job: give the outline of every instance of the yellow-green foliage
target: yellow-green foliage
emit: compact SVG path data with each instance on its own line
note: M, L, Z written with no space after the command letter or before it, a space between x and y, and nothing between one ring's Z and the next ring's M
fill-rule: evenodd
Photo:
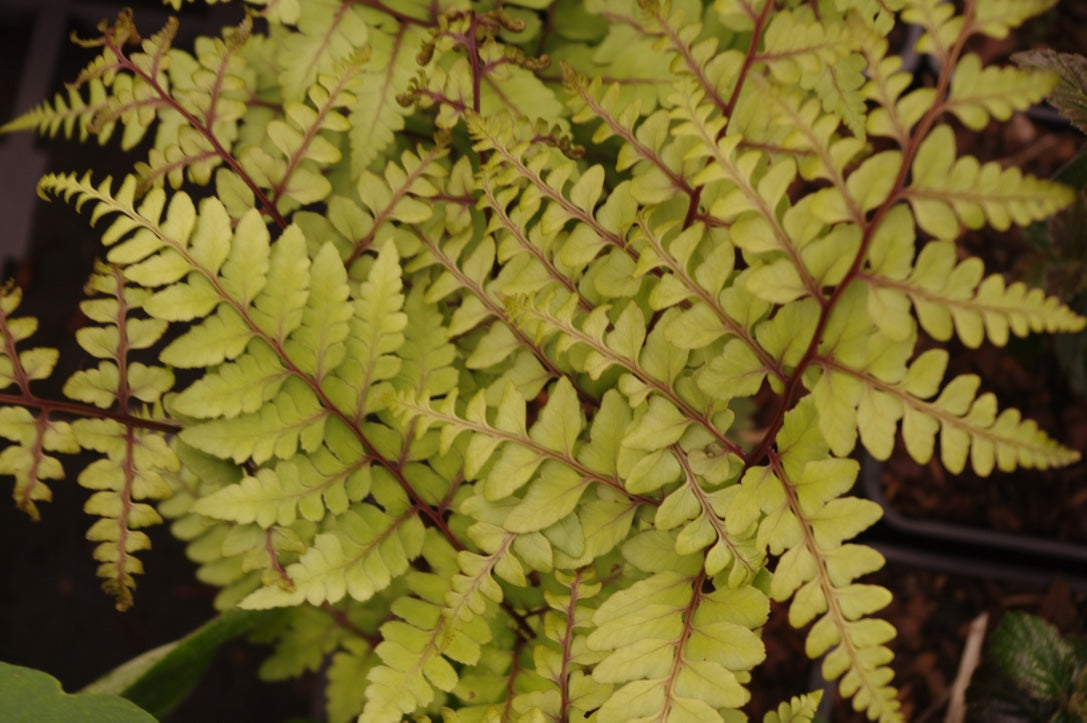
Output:
M57 352L26 347L36 322L16 316L17 288L0 298L2 471L15 476L15 502L33 516L63 471L55 455L89 448L102 456L80 473L105 585L127 608L148 539L139 529L167 518L225 607L293 609L258 635L278 646L262 672L276 679L327 666L329 717L381 721L426 714L449 720L738 720L747 702L771 599L787 603L790 623L808 629L807 652L870 719L899 720L888 646L895 630L876 616L891 594L860 579L884 564L878 552L850 541L880 516L876 504L850 496L859 446L885 460L900 436L913 459L981 473L1065 464L1078 458L985 392L976 376L946 377L947 352L920 339L1003 345L1011 335L1078 330L1085 321L1043 294L990 274L954 246L964 228L1024 226L1067 205L1069 190L956 152L950 122L980 130L1041 98L1056 81L1045 69L984 67L963 45L976 33L1000 37L1053 1L968 0L964 16L938 0L480 1L254 1L239 26L184 50L172 46L175 23L141 41L129 12L84 44L101 50L67 93L3 127L135 143L153 130L149 156L121 181L58 173L41 179L40 194L90 210L102 232L103 262L90 283L79 344L97 360L67 380L65 401L35 397L31 384L51 374ZM943 63L936 87L913 89L886 37L904 20L925 30L919 46ZM784 701L766 720L810 720L819 696ZM763 428L749 420L754 395L770 404Z

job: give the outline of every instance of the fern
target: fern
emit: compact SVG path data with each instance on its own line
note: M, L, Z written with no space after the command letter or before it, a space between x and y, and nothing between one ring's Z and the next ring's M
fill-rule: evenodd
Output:
M79 344L95 359L64 384L65 400L42 399L33 387L51 375L58 352L25 346L37 322L17 315L19 290L7 286L0 298L1 471L15 476L15 503L35 517L63 472L58 456L88 449L101 455L80 472L104 587L128 607L148 526L166 519L224 608L284 608L254 635L276 646L261 672L275 680L326 667L330 719L378 721L433 714L458 719L732 720L743 714L772 599L786 605L790 624L807 629L806 652L869 719L901 719L892 679L891 626L877 617L891 593L862 579L884 560L854 538L880 517L877 505L851 496L858 448L886 460L899 437L913 459L981 473L1067 464L1079 458L965 375L947 379L946 341L1004 346L1012 335L1080 330L1086 322L1056 300L990 273L954 245L965 229L1032 224L1072 202L1066 188L958 153L949 119L978 130L1044 98L1058 78L1043 67L993 68L963 50L972 34L1001 37L1052 1L949 4L932 0L842 0L814 5L753 0L649 2L357 2L252 2L240 24L185 51L174 47L175 22L142 41L128 11L83 43L100 51L68 92L2 127L133 144L154 130L147 157L121 180L60 172L41 179L40 193L86 210L101 229L103 261L90 282ZM922 26L921 48L943 63L934 88L913 88L885 38L898 21ZM820 697L818 692L784 702L764 720L810 720ZM751 401L771 405L756 429Z

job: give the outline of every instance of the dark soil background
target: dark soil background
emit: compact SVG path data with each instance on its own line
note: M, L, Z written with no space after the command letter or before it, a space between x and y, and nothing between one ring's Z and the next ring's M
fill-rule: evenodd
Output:
M942 720L971 620L988 612L991 630L1005 611L1015 609L1042 615L1066 633L1087 633L1087 462L1052 472L1025 471L983 479L969 474L950 476L937 463L919 467L901 452L881 467L868 468L875 492L907 526L882 523L864 539L885 553L890 563L871 580L889 588L896 597L884 616L897 627L895 671L908 721ZM92 521L80 511L87 494L72 481L53 483L54 502L42 506L43 520L36 524L8 504L0 504L0 549L5 550L5 572L0 577L0 660L41 668L60 679L68 691L76 690L126 659L186 633L210 617L213 591L195 582L181 547L164 528L150 530L155 548L141 556L149 573L139 581L136 606L127 613L117 613L99 587L84 530ZM68 207L25 199L0 199L0 221L12 213L12 203L37 203L31 246L5 260L4 276L15 276L26 292L22 312L40 317L42 327L34 342L63 349L55 378L64 380L78 361L72 334L79 325L78 295L99 247L94 232ZM953 347L953 373L977 373L1005 406L1016 406L1051 434L1075 449L1087 451L1087 408L1056 361L1050 339L1015 340L1007 349ZM170 720L177 721L277 721L321 713L320 686L309 680L272 686L258 682L255 672L264 650L238 642L223 650L196 694ZM1078 132L1044 114L1021 115L981 133L959 133L959 150L1048 178L1070 160L1085 142ZM752 684L758 714L783 699L821 685L803 654L803 634L789 628L782 609L767 628L768 659ZM1046 46L1073 52L1087 49L1087 3L1065 0L1057 10L1003 41L983 41L974 48L986 58L1000 59L1021 48ZM20 77L28 71L26 56L37 4L0 1L0 118L10 118ZM1041 253L1020 232L971 234L961 242L964 252L982 257L990 271L1033 280ZM119 173L130 167L131 159L117 158L116 151L53 140L38 147L48 151L49 170L103 169L103 159L113 153ZM1010 535L996 544L968 544L936 534L908 529L910 521L934 522L972 533L979 530ZM50 89L73 77L88 56L66 45ZM229 5L182 23L183 30L236 22ZM1021 550L1025 538L1055 541L1078 551L1079 557ZM832 721L858 721L862 718L838 702L826 708ZM94 14L72 12L72 27L90 35ZM161 3L147 0L132 4L161 16ZM917 82L931 83L933 70L921 62ZM18 174L23 168L0 168L0 174ZM112 10L99 2L100 16Z

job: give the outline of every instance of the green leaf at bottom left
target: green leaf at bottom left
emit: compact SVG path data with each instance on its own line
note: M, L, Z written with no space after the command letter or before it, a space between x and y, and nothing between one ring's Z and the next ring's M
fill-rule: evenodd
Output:
M39 723L43 721L63 721L67 723L154 723L155 718L130 701L115 695L99 694L83 694L71 695L64 692L58 680L43 672L29 668L0 662L0 719L8 723Z

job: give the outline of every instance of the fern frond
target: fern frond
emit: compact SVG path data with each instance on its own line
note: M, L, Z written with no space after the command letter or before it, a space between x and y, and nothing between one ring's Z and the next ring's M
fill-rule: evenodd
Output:
M764 715L763 723L809 723L813 721L824 691L819 690L811 693L793 697L788 701L781 703L776 710L769 711Z
M905 362L914 344L912 337L898 341L874 336L852 361L842 361L842 347L830 350L834 357L820 357L824 372L812 388L813 397L820 410L819 425L834 454L845 455L851 453L859 431L863 446L876 458L887 459L893 448L897 425L901 419L906 450L921 464L932 459L936 434L942 429L941 458L945 467L954 472L962 471L969 456L976 473L986 477L996 467L1007 472L1019 467L1047 467L1067 464L1078 459L1079 454L1058 444L1012 408L998 414L994 395L977 393L981 380L972 374L954 378L940 391L947 362L947 352L930 349L907 366Z
M861 70L865 64L861 56L851 51L854 44L844 24L831 25L821 22L807 7L775 14L765 30L764 46L758 58L767 64L770 72L775 81L785 86L799 86L814 93L821 101L824 111L840 118L855 136L864 137L864 103L860 90L865 81Z
M1059 0L994 0L990 2L980 3L974 11L973 17L969 18L968 29L996 38L1005 38L1009 31L1020 26L1027 20L1043 13L1056 5Z
M514 710L523 715L541 714L556 720L569 720L596 710L612 691L612 685L599 683L590 676L592 667L604 657L605 653L590 649L586 640L587 632L592 630L592 617L597 609L601 583L596 581L591 571L578 570L572 574L556 574L558 591L544 591L549 609L544 617L543 636L533 651L533 659L541 662L531 676L541 678L542 687L533 685L530 690L517 696L512 703Z
M240 603L246 609L262 609L270 607L295 606L305 600L312 605L338 602L347 596L362 603L389 586L392 580L405 572L410 562L419 555L423 542L423 525L412 509L384 511L375 505L357 504L336 518L334 532L319 533L308 550L285 570L289 585L265 587L251 594ZM203 498L212 501L203 509L213 509L223 499Z
M480 615L472 615L466 620L445 614L446 600L456 596L450 581L460 572L456 554L431 534L425 547L426 558L434 573L409 572L408 583L412 595L399 598L392 603L391 610L398 618L384 624L381 628L383 640L375 650L383 663L370 671L363 718L375 721L396 721L408 712L429 707L438 695L452 691L458 683L458 674L450 661L471 665L479 662L482 645L491 639L492 631Z
M257 470L255 475L243 477L238 483L224 487L197 500L191 510L212 518L235 521L242 524L255 523L265 529L275 526L291 526L300 517L318 523L329 513L336 515L344 513L352 502L358 502L369 490L369 460L365 457L355 463L345 463L327 448L322 447L312 454L277 463L274 469L265 467Z
M759 523L759 538L779 559L770 584L770 595L779 602L791 598L789 622L798 628L816 620L807 634L805 652L814 659L825 654L822 673L827 680L841 679L839 687L843 696L852 698L854 708L874 720L897 720L899 705L890 682L894 675L888 665L893 656L884 644L896 635L893 626L882 620L868 617L890 603L890 593L881 587L854 583L855 578L883 567L883 556L870 548L855 544L842 544L873 524L882 513L876 503L842 495L852 486L859 468L853 461L825 457L826 444L820 435L815 404L807 397L788 413L777 439L778 451L770 454L770 466L749 468L742 481L745 505L756 504L765 516Z
M964 51L972 34L1002 35L1052 0L953 4L944 0L587 0L583 3L512 0L487 8L460 0L254 0L250 19L187 52L172 47L174 23L143 41L126 13L87 43L101 51L78 79L85 87L3 127L136 138L156 128L147 162L119 182L53 173L39 190L88 212L106 250L77 339L92 358L64 387L70 401L38 399L31 387L52 374L56 351L24 348L35 320L14 318L18 292L0 292L0 434L14 441L0 455L0 470L15 474L17 502L33 514L62 468L54 453L89 449L102 457L83 469L101 572L122 605L129 603L147 526L167 517L205 582L219 588L216 607L274 608L260 639L278 645L262 674L273 679L325 669L329 719L380 721L426 716L464 719L739 720L773 598L807 636L806 651L861 712L889 723L902 717L891 683L890 626L876 618L890 594L859 579L884 564L877 552L851 541L879 517L878 505L848 496L858 473L855 445L885 460L900 435L914 460L940 458L950 470L1053 466L1076 458L964 376L946 380L947 352L918 350L919 337L1004 344L1011 334L1081 329L1086 322L1063 305L961 258L951 242L966 228L1032 223L1069 202L1070 190L958 154L946 114L973 130L1034 102L1051 87L1047 72L990 69ZM923 27L920 47L943 65L932 87L918 88L888 47L889 31L906 18ZM765 721L811 719L818 693L783 702ZM554 60L571 99L563 105ZM215 183L196 200L187 187Z
M568 103L574 111L572 122L582 123L600 120L600 124L591 139L597 145L616 135L623 140L623 146L617 157L617 170L624 171L633 166L631 195L643 203L662 203L679 192L692 195L695 191L685 178L697 172L694 168L686 169L685 144L669 142L667 112L662 109L648 116L643 116L641 103L623 103L621 84L612 83L601 93L603 85L599 78L587 79L567 64L563 64L564 84L574 92Z
M869 301L873 318L878 319L881 329L904 329L900 312L879 317L880 309L903 309L906 297L913 304L920 326L933 338L945 341L956 335L967 347L976 348L986 339L998 346L1006 345L1010 334L1021 337L1040 332L1073 332L1084 328L1085 320L1054 297L1046 297L1041 289L1029 289L1021 282L1006 284L1002 275L984 276L983 266L978 259L958 260L953 243L931 242L923 247L907 277L899 279L882 275L887 271L894 273L889 264L875 269L877 275L865 277L873 286Z
M407 246L406 234L397 224L422 224L431 219L435 212L433 196L438 195L437 186L449 173L440 162L447 154L447 149L440 145L427 149L406 150L399 156L399 163L390 162L385 167L381 176L365 170L360 173L356 188L357 198L362 204L362 208L353 200L347 197L336 197L330 200L329 220L345 240L345 263L351 268L355 260L374 246L376 241L390 235Z
M337 64L366 46L369 35L369 27L364 17L364 11L353 3L336 0L314 0L310 2L297 3L298 17L290 22L297 27L297 31L284 35L282 51L277 57L278 79L284 102L304 102L308 91L321 75L332 74Z
M207 185L214 170L223 163L233 161L228 155L238 135L238 128L249 111L249 102L255 83L253 71L246 67L244 48L251 36L252 19L247 15L237 27L224 29L222 37L197 39L193 55L172 49L166 69L171 84L163 87L168 103L177 111L160 114L155 144L149 151L148 161L135 164L134 170L141 177L143 187L161 186L166 180L175 189L180 188L185 178L198 185Z
M950 127L942 124L929 134L918 150L912 166L912 181L903 193L912 206L918 226L939 239L957 236L962 227L977 229L987 223L998 230L1005 230L1013 224L1024 225L1046 217L1071 203L1073 194L1071 190L1051 182L1025 176L1016 168L1003 169L995 162L981 164L971 156L955 158L955 141Z
M139 529L163 522L161 517L145 500L157 500L169 497L173 491L162 474L177 471L181 463L159 433L140 429L132 420L83 418L72 422L72 431L79 446L106 455L83 469L77 481L84 487L95 491L85 504L85 511L99 517L88 532L88 539L98 542L93 556L102 563L98 570L104 589L116 598L118 610L132 605L133 575L144 571L135 553L150 547L149 537ZM126 288L119 269L100 266L88 285L88 290L103 295L83 302L82 309L89 318L105 326L87 326L76 332L77 341L87 352L103 360L96 368L75 372L64 385L64 393L71 398L128 415L141 416L140 401L155 404L174 384L173 374L167 369L135 362L131 353L154 345L167 329L164 322L130 317L150 295L145 290Z
M868 58L869 81L864 94L878 105L868 115L866 130L871 135L891 137L904 147L908 142L910 131L935 101L935 88L915 88L910 90L914 76L903 68L903 59L897 56L886 57L887 43L882 39L876 47L868 47L865 51Z
M957 65L951 83L950 92L944 106L968 127L974 130L980 130L988 124L990 119L1007 120L1015 111L1024 110L1040 102L1056 84L1058 78L1052 73L1023 70L1011 67L983 67L979 57L973 53L963 56Z
M350 136L352 177L356 177L373 164L374 160L385 156L393 144L397 133L403 129L409 110L397 102L397 97L406 92L419 67L417 60L418 52L427 37L423 28L412 24L376 22L369 25L368 45L376 56L387 59L382 67L370 67L363 70L359 86L354 92L356 100L351 108L348 116L352 129Z
M52 101L44 101L16 118L0 126L0 134L22 131L36 131L40 134L52 137L60 133L69 138L76 137L82 142L94 134L101 145L107 143L115 128L114 124L104 124L91 131L90 124L95 115L106 107L107 89L99 79L87 81L86 99L77 87L69 87L65 94L57 93Z
M130 9L120 12L112 25L104 22L98 27L102 34L99 38L77 42L88 47L101 46L104 50L82 69L76 80L68 86L67 100L58 93L52 103L45 101L21 116L0 127L0 133L24 130L34 130L51 136L62 130L69 139L78 130L79 141L85 140L93 134L101 145L108 141L119 123L122 127L121 148L130 149L140 141L159 113L170 108L155 86L158 81L166 82L164 58L177 31L177 19L172 19L159 31L142 42L143 53L133 53L132 60L144 71L143 75L131 72L135 67L127 62L120 48L132 38L139 38ZM85 98L80 90L87 87Z
M512 385L507 385L492 421L488 417L486 394L482 391L469 401L461 414L457 413L456 395L447 396L436 409L425 401L401 396L394 401L395 409L409 418L418 417L422 423L441 425L441 450L447 451L461 433L472 432L471 439L464 453L465 474L468 479L476 479L499 447L503 448L499 459L483 481L483 492L489 500L500 500L511 495L537 476L537 470L545 463L559 475L556 484L563 482L579 486L568 490L572 494L584 482L593 480L623 491L623 486L617 477L593 469L575 458L574 447L583 424L576 393L564 376L556 385L537 423L530 430L526 425L525 401ZM528 532L547 526L565 514L564 508L570 501L553 500L539 493L517 518L527 527L517 531ZM543 511L550 521L543 523L532 515L535 507L547 507Z
M596 714L601 722L637 719L679 719L722 720L718 709L735 709L750 697L744 685L749 679L748 671L764 658L765 650L754 630L766 620L770 606L764 595L753 587L706 591L704 575L697 566L692 573L690 557L674 561L678 570L654 570L651 576L615 593L602 602L593 615L594 631L586 638L589 649L607 654L593 669L594 681L617 686Z
M80 449L68 423L52 418L48 410L42 408L36 416L25 407L9 406L14 400L12 395L5 393L0 396L5 406L0 407L0 435L11 443L0 454L0 473L12 475L15 479L13 497L17 507L36 520L41 518L36 502L49 502L53 497L45 481L64 478L61 462L48 452L75 453ZM51 375L58 358L58 350L48 348L18 349L18 344L32 335L37 330L37 320L32 317L13 317L22 299L21 289L6 284L0 290L0 329L3 345L0 349L0 391L15 385L21 397L33 399L29 385L32 381L46 379Z
M352 128L342 111L357 101L351 90L358 86L361 68L369 57L369 53L360 51L338 61L328 73L319 73L313 85L307 88L303 99L285 101L283 117L269 120L264 131L277 153L271 152L264 143L248 145L238 151L240 168L258 186L268 191L270 202L285 212L296 204L305 206L324 200L333 190L331 182L324 175L325 169L337 163L342 158L337 136Z
M404 301L397 255L393 243L387 243L372 266L367 281L362 284L354 304L355 313L349 321L343 348L342 361L325 381L324 387L329 397L355 421L361 420L366 414L381 409L384 404L385 391L390 388L390 381L399 371L401 362L394 354L404 342L404 329L408 321L401 309Z
M690 75L698 84L705 96L725 113L728 109L727 96L734 84L743 56L739 51L718 52L719 40L711 34L703 31L702 15L703 9L696 3L651 3L644 3L653 22L647 29L649 34L659 34L661 38L657 45L670 45L674 55L669 65L673 73Z

